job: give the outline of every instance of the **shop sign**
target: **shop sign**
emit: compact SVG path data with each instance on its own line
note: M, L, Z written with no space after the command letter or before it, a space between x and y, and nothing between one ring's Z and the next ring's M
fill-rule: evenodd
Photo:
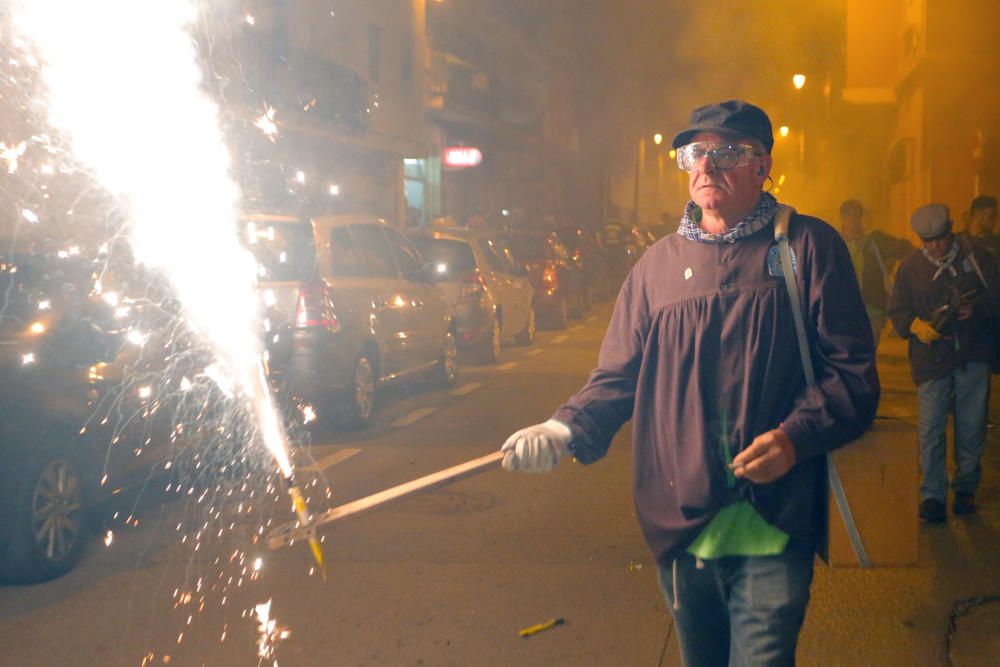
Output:
M453 169L464 169L478 166L483 161L483 155L479 148L466 146L444 147L442 154L442 161L445 167Z

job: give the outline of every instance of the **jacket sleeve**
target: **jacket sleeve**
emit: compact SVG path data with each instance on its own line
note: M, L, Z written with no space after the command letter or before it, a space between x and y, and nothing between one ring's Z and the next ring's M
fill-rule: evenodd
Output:
M597 367L592 372L586 384L565 404L556 411L553 418L569 426L573 434L569 448L574 457L582 463L592 463L605 455L615 434L632 415L638 375L649 328L650 317L641 279L645 262L640 261L629 275L618 296L610 322L601 346Z
M906 262L900 266L889 300L887 314L896 332L906 340L911 336L910 327L917 314L913 302L913 297L910 277Z
M798 282L805 287L801 296L808 316L813 363L816 373L816 385L805 387L782 427L793 443L799 461L803 461L843 445L859 437L873 422L880 395L880 386L875 363L875 350L870 325L847 247L839 235L824 223L818 223L797 247L806 257ZM793 220L792 234L797 221Z
M978 315L988 318L995 318L1000 317L1000 272L992 255L980 248L976 248L973 254L982 272L986 284L983 293L975 300L974 304Z
M914 250L914 246L906 239L892 236L877 231L876 242L882 252L887 264L887 269L891 270L893 264L900 261Z

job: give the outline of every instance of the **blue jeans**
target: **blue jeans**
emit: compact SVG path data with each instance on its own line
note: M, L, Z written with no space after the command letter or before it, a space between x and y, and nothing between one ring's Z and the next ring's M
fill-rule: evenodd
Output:
M782 555L762 557L730 557L701 561L687 553L674 561L675 573L672 567L659 567L660 585L672 613L685 667L746 667L759 666L776 667L794 665L797 640L805 615L813 573L814 548L791 541Z
M954 440L953 455L955 466L951 487L955 493L975 494L981 479L980 460L985 446L988 391L990 375L989 363L971 362L957 368L949 375L939 379L928 381L918 386L919 414L920 463L923 477L920 489L921 500L932 499L945 502L948 488L946 468L946 431L947 419L954 398Z

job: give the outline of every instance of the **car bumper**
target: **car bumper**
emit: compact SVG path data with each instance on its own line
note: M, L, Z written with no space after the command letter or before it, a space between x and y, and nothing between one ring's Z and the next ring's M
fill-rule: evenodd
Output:
M280 377L283 390L287 397L309 403L322 404L331 399L338 400L348 396L353 392L354 367L362 345L339 333L332 333L325 330L297 330L292 333L292 343L285 361L272 367L272 373Z

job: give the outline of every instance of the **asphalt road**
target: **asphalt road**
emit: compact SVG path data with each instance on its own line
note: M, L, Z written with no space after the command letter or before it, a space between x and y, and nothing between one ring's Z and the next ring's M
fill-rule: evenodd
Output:
M116 530L109 547L96 539L78 570L57 581L35 587L0 587L0 664L7 665L350 665L679 665L676 640L656 583L656 571L637 528L630 497L630 430L624 429L606 459L594 467L567 463L548 476L512 475L495 470L322 529L328 576L323 582L304 544L269 552L260 539L261 523L288 521L287 502L278 493L201 500L185 496L166 500L152 488L132 507L139 524ZM603 303L564 332L541 332L532 348L506 347L496 366L464 366L457 386L447 391L412 385L392 389L383 400L373 426L363 433L325 435L296 460L315 512L494 451L512 430L543 420L583 382L594 361L611 305ZM947 663L946 634L955 603L962 598L1000 592L996 441L989 454L980 516L922 531L920 567L866 572L818 567L811 606L799 653L803 665L938 665ZM916 403L897 349L881 361L888 390L882 413L913 420ZM292 634L277 642L276 653L261 658L255 605L272 599L271 615ZM566 623L523 640L517 630L557 617ZM252 507L233 515L240 501Z

